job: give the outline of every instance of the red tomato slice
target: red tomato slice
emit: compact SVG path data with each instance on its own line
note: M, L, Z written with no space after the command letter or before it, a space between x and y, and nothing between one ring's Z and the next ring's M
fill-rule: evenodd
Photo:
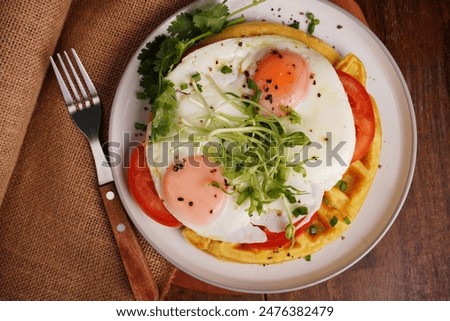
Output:
M277 233L269 231L265 226L259 226L260 229L264 231L267 236L267 241L262 243L245 243L240 246L244 248L257 249L269 249L280 248L291 245L291 241L286 238L285 232L279 232ZM311 218L309 223L304 225L300 228L296 229L295 236L296 238L302 233L309 228L316 214L314 214ZM302 221L300 220L293 224L296 226Z
M131 193L140 207L150 218L163 225L170 227L180 227L182 225L166 208L159 197L154 186L145 157L145 148L142 144L132 152L130 167L128 171L128 186Z
M352 160L352 162L360 159L367 154L375 134L375 118L372 103L370 97L365 88L359 81L352 76L342 71L337 70L338 75L348 96L349 101L353 114L355 123L356 135L356 142L354 154Z

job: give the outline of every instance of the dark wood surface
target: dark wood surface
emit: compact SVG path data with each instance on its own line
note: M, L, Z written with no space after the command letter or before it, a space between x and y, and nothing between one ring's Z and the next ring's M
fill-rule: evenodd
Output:
M328 281L306 289L281 294L241 295L222 295L199 292L179 287L173 286L168 296L168 300L450 300L450 247L449 200L450 196L449 183L450 160L448 147L450 140L448 129L450 122L450 71L449 67L450 51L450 0L357 0L363 11L370 27L390 51L402 71L410 90L416 115L418 131L418 154L415 174L411 189L404 206L392 227L376 247L360 261L347 271Z

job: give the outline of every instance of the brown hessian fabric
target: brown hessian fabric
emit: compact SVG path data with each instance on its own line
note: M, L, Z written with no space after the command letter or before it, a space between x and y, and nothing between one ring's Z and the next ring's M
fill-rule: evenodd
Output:
M133 296L102 203L91 153L87 142L70 119L63 102L60 90L49 64L49 55L71 48L76 48L102 99L103 110L102 141L106 141L111 104L120 78L133 54L154 28L179 9L189 4L192 0L170 1L162 0L140 1L100 0L1 0L0 5L0 300L132 300ZM175 268L164 259L140 236L140 240L153 271L162 296L168 291ZM339 3L355 5L353 1L347 0Z

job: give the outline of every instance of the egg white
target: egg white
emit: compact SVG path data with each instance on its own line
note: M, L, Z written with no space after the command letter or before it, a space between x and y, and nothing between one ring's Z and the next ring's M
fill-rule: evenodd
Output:
M191 125L200 126L212 109L235 116L242 116L239 111L228 103L220 96L208 77L211 77L223 92L232 92L239 96L252 94L246 85L247 79L246 74L253 75L257 67L257 62L273 50L287 50L299 54L308 62L313 78L306 97L296 106L291 106L301 117L301 124L291 124L287 119L283 121L290 132L303 131L313 143L308 147L290 151L299 154L300 160L307 158L317 159L307 162L305 178L299 173L292 171L286 183L304 192L298 199L308 210L308 216L296 218L292 216L292 222L304 218L299 226L306 224L314 213L320 208L324 191L331 189L347 169L353 154L355 143L355 133L353 115L344 89L332 65L321 55L300 42L280 36L260 36L254 37L230 39L215 43L196 50L185 57L167 77L178 89L184 84L192 83L191 75L199 72L203 98L209 108L205 108L201 97L197 95L192 85L177 92L178 107L178 121L181 126ZM184 222L182 213L171 212L176 218L202 236L227 242L244 243L263 242L268 238L256 225L262 225L274 232L282 232L290 221L286 214L286 204L280 199L266 206L264 215L254 214L250 217L246 211L249 205L247 201L240 206L236 205L237 194L228 197L225 208L215 221L206 227ZM162 177L173 161L175 156L182 157L200 153L203 145L179 148L177 152L166 142L160 142L149 145L148 153L149 167L158 194L162 198ZM338 149L337 156L327 160L333 148ZM233 71L225 74L220 69L226 65ZM180 137L179 141L187 141L189 137ZM290 204L291 210L300 204Z

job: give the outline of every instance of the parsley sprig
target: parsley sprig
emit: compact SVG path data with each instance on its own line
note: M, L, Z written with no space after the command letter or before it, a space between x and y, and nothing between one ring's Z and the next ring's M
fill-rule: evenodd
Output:
M149 99L152 106L153 118L151 132L151 141L158 141L167 136L173 130L177 130L176 115L178 104L174 84L165 77L181 59L186 51L203 39L220 32L225 28L245 21L244 17L239 15L244 11L265 1L266 0L253 0L250 4L230 13L226 1L207 8L198 9L191 13L182 13L178 15L168 28L168 35L159 35L142 49L138 57L140 64L137 71L141 76L140 85L144 91L138 96Z

